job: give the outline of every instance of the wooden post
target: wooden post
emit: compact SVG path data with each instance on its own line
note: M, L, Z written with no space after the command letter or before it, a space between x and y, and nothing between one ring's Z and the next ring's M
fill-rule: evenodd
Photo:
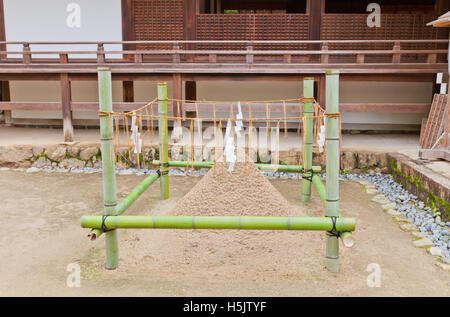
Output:
M303 159L302 166L303 164L304 171L302 175L302 202L306 203L310 201L311 190L312 168L312 154L313 132L313 125L314 119L310 118L303 121L305 125L303 128L303 133L305 134L302 139L303 141L302 149ZM303 85L303 96L306 98L314 98L314 78L304 78ZM314 107L312 102L305 102L303 105L303 117L309 117L314 116Z
M5 81L1 82L1 93L2 101L11 101L10 96L9 82L8 81ZM4 114L5 124L8 126L12 125L12 111L10 110L4 110Z
M69 62L68 55L67 53L60 53L59 56L59 60L60 64L67 64Z
M329 62L329 55L327 54L321 54L320 60L322 64L328 64ZM328 42L327 44L326 42L322 44L321 50L323 51L327 51L329 50L328 46Z
M326 120L326 217L339 217L339 130L339 117L327 117ZM339 113L339 72L335 70L326 72L326 114L332 114ZM339 272L339 244L338 237L334 235L328 234L327 240L326 259L326 267L331 272Z
M253 51L252 53L253 49L253 45L250 41L247 45L247 50L248 54L246 56L246 63L251 64L253 64L254 58Z
M180 63L181 59L180 60L180 55L179 53L180 47L178 43L174 43L173 45L173 49L175 52L173 55L172 62L175 63Z
M168 130L167 107L167 85L164 81L163 83L158 83L158 116L164 117L166 118L159 118L158 122L159 136L159 153L161 165L160 168L160 183L161 199L165 200L169 198L169 182L168 173L169 169L168 160Z
M105 62L105 58L104 47L103 43L98 43L97 52L97 63L100 64L104 64Z
M5 22L4 15L4 9L3 0L0 0L0 42L5 42L6 40ZM6 51L7 49L7 45L3 43L1 43L0 46L0 51ZM7 58L7 54L2 54L4 53L0 54L0 60L6 60Z
M32 59L31 50L29 44L30 43L24 43L23 46L23 63L26 64L31 64Z
M173 90L173 99L175 99L172 106L173 108L172 110L173 116L179 117L182 113L182 102L181 100L183 99L182 92L182 78L181 73L174 73L173 76L173 86L172 84ZM179 102L179 106L178 108L178 104ZM181 101L176 101L179 100Z
M62 114L63 120L63 126L64 142L72 142L74 134L73 127L72 119L71 104L71 84L67 73L61 73L60 77L61 87Z
M196 40L196 17L199 12L199 7L198 0L183 0L184 8L184 40ZM187 43L185 47L187 50L191 50L195 49L195 45L191 43ZM194 54L190 54L186 57L188 62L193 62L195 58Z
M397 53L394 52L399 51L401 50L401 46L400 42L395 42L393 48L394 53L392 59L392 63L396 64L400 63L401 59L401 54Z
M104 213L105 217L112 216L117 216L116 180L115 171L115 160L113 150L113 139L112 118L107 115L100 117L101 147L103 173ZM109 68L98 68L99 100L99 110L105 112L112 112L112 95L111 72ZM112 230L106 231L108 228L102 228L105 230L106 250L106 269L115 269L118 265L118 241L117 230Z
M309 40L320 40L321 26L321 18L325 11L325 0L306 0L306 12L308 15ZM320 50L320 44L311 44L309 46L311 50ZM308 58L312 59L316 59L315 55L312 55Z

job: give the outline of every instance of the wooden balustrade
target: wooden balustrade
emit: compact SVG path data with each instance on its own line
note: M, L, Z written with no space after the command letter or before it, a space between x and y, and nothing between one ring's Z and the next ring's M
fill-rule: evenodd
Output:
M377 63L398 65L403 63L402 56L409 55L426 56L425 60L417 60L416 64L432 64L441 63L445 60L448 50L443 48L425 49L407 49L403 47L412 43L433 44L448 44L449 40L408 40L384 41L380 40L370 41L342 40L338 41L226 41L228 46L235 44L243 44L246 49L211 49L209 45L207 49L198 49L202 45L193 46L204 43L224 45L221 41L138 41L116 42L64 42L46 43L42 42L28 43L20 43L23 47L22 51L1 51L0 55L7 57L0 61L0 66L14 64L35 65L51 63L55 64L90 64L95 63L102 65L110 63L143 64L154 64L163 63L161 57L168 56L167 62L175 64L181 64L186 61L190 63L233 64L243 63L248 64L306 64L334 64L342 63L360 65ZM392 44L391 49L351 49L355 43L362 44L375 43ZM105 49L105 44L127 45L139 43L147 49L133 50ZM300 44L305 44L301 47L308 47L307 44L317 44L309 46L314 47L320 46L320 50L315 49L274 49L273 45L284 45L289 48ZM97 44L97 51L76 51L77 45ZM32 46L54 46L55 50L40 51L32 49ZM57 51L58 45L71 45L73 50ZM382 57L380 62L366 61L373 56ZM172 49L161 49L161 44L171 45ZM8 47L4 44L20 44L16 42L0 42L3 47ZM81 55L88 55L97 56L97 59L87 58ZM59 59L49 58L48 55L59 56ZM338 45L341 49L329 49ZM319 60L311 57L319 55ZM19 59L11 56L23 56ZM206 60L201 56L207 56ZM349 49L344 48L347 44ZM192 47L195 49L186 49Z

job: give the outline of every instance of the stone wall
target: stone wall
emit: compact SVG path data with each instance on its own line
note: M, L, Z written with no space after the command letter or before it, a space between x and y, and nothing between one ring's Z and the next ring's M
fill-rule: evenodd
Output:
M99 145L94 144L88 145L79 145L26 146L8 146L0 147L0 167L26 168L33 167L41 168L50 166L67 168L71 167L78 168L88 167L101 168L101 154ZM356 152L341 152L341 168L343 172L351 172L355 173L371 171L388 173L386 153ZM302 160L302 153L296 149L289 151L280 151L280 164L301 164ZM146 147L140 156L141 168L149 167L152 160L160 158L158 149L153 147ZM120 151L121 155L117 168L131 168L136 167L136 159L134 155L129 156L128 147L122 147ZM173 146L169 148L169 152L170 160L183 160L183 155L182 148ZM313 164L318 166L323 165L323 156L315 153L313 159Z

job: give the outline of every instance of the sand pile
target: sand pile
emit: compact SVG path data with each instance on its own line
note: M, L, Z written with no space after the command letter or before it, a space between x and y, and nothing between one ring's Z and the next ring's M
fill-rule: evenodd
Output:
M262 271L266 272L297 270L299 258L297 253L286 252L286 250L296 250L301 247L305 255L311 252L323 252L314 248L322 248L323 244L317 243L312 247L304 245L316 235L298 231L198 230L167 230L138 230L128 240L132 248L121 250L122 258L125 262L124 266L137 265L140 270L147 269L150 273L160 266L182 275L191 270L204 274L206 279L219 274L234 274L253 271L255 275ZM152 214L163 215L209 215L290 216L304 216L300 208L292 206L261 173L253 163L237 163L232 173L227 172L228 164L217 163L215 174L212 168L185 196L178 200L172 199L158 202ZM279 267L279 259L283 259L283 266ZM298 194L302 192L299 183ZM176 191L171 187L172 192Z
M228 172L228 163L217 163L215 171L212 168L193 189L179 201L174 209L173 215L218 216L236 216L240 215L253 216L298 216L299 212L294 209L290 204L272 185L264 176L253 163L236 163L233 172Z

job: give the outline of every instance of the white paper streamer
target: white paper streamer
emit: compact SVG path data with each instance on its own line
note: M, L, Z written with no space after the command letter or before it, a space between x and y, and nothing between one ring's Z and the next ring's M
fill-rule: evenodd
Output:
M138 131L137 117L134 115L133 114L132 119L131 130L132 132L130 137L131 141L134 146L134 153L136 154L141 153L142 144L142 140L139 132ZM137 139L137 143L136 141Z

